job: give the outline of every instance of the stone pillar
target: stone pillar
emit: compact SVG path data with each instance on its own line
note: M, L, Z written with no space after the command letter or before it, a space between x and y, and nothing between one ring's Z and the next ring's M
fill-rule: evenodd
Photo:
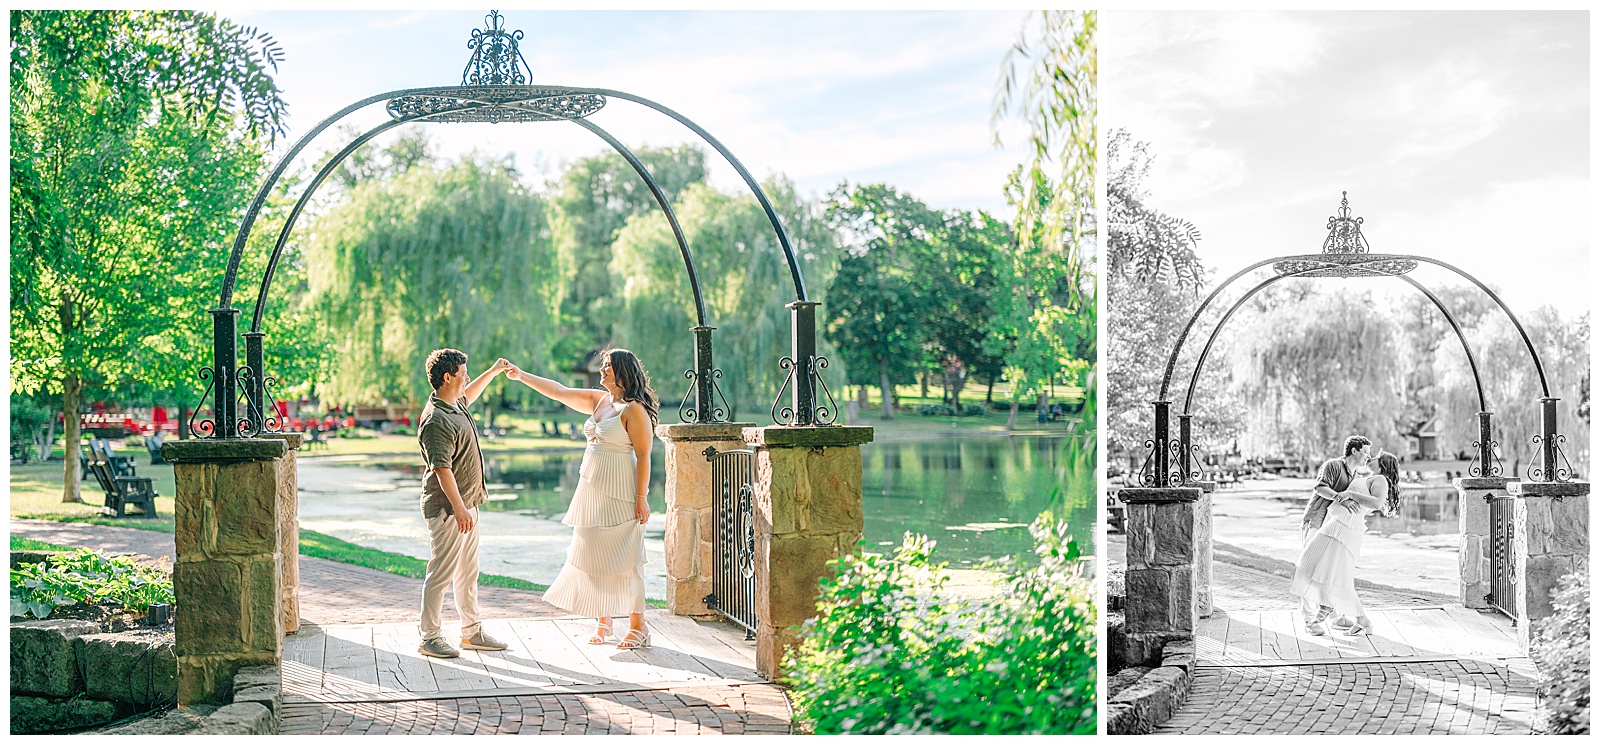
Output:
M757 639L756 662L758 673L769 680L777 678L787 651L797 642L797 626L817 614L816 602L820 579L828 575L827 561L858 552L864 525L862 489L863 468L860 444L872 441L873 428L862 426L833 426L829 427L750 427L743 430L743 440L756 451L754 466L755 555Z
M1589 549L1588 524L1588 499L1590 487L1589 483L1514 482L1508 485L1509 492L1516 500L1514 517L1513 564L1516 581L1514 604L1519 643L1526 651L1536 622L1553 615L1552 595L1561 577L1588 566Z
M179 706L231 703L234 673L242 667L282 664L282 563L279 509L287 443L282 439L251 439L174 441L163 444L163 457L174 464L176 481L175 536L177 559L173 572Z
M1209 503L1202 500L1204 491L1196 486L1185 487L1123 488L1118 495L1126 506L1125 626L1127 634L1138 648L1159 649L1161 643L1171 640L1192 639L1198 623L1197 580L1200 538L1209 524Z
M282 584L281 614L284 634L296 633L299 627L298 582L298 495L297 454L303 442L303 435L296 433L275 433L272 437L284 439L287 451L281 462L278 489L279 550L282 560L281 580Z
M1217 483L1212 481L1194 481L1188 485L1200 488L1202 493L1195 507L1196 518L1194 535L1195 551L1195 581L1196 611L1199 618L1209 618L1213 613L1212 594L1213 529L1213 494L1217 488Z
M742 433L747 423L657 425L655 433L665 444L665 485L666 519L664 554L667 571L667 602L670 613L700 618L717 618L721 616L706 607L704 598L713 592L712 575L716 520L712 510L711 477L710 463L703 453L709 446L721 451L746 448Z
M1516 480L1500 477L1458 478L1453 481L1458 493L1458 516L1461 536L1458 557L1459 566L1460 598L1464 607L1476 609L1487 609L1491 607L1486 597L1491 591L1490 507L1488 497L1508 495L1507 486Z

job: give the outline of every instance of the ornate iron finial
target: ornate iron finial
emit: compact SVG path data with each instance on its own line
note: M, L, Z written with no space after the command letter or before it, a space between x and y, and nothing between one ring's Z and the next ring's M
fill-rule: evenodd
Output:
M1351 216L1348 200L1348 192L1342 192L1341 206L1338 214L1329 218L1327 225L1329 233L1323 245L1323 254L1362 254L1370 252L1370 248L1360 229L1365 218Z
M531 69L519 51L519 42L524 36L523 31L506 32L504 26L505 18L493 10L486 18L486 28L474 29L467 46L474 53L463 74L462 85L480 86L493 85L526 85L531 79Z

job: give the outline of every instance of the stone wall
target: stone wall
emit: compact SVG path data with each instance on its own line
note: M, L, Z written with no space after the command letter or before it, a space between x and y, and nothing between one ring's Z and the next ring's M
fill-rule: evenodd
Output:
M1200 487L1172 487L1168 488L1125 488L1118 493L1126 508L1127 541L1124 609L1130 645L1148 648L1160 642L1192 639L1198 623L1199 611L1197 585L1202 543L1209 543L1210 506Z
M1491 608L1487 598L1491 591L1490 506L1487 497L1508 495L1507 486L1513 479L1495 477L1491 478L1458 478L1453 481L1458 493L1458 518L1461 536L1458 555L1460 598L1466 608L1485 609Z
M1514 548L1516 587L1514 602L1519 643L1526 651L1535 624L1553 614L1552 595L1561 577L1588 566L1589 554L1588 509L1589 483L1512 482L1507 489L1516 501L1514 524Z
M244 667L281 664L283 628L283 564L280 510L283 459L289 450L286 440L264 438L251 440L193 440L164 443L163 457L174 463L176 483L175 536L177 559L173 574L178 610L175 617L179 678L178 705L229 703L235 672Z
M669 611L675 614L701 618L718 618L718 614L706 607L704 598L713 592L712 575L716 520L712 511L711 468L704 451L709 447L721 451L746 448L741 431L750 425L735 424L692 424L658 425L655 434L666 443L665 462L666 531L664 549L667 571L667 601Z
M96 726L171 702L177 697L176 661L171 630L149 629L105 634L100 624L67 618L16 622L10 626L11 732L17 734Z
M282 558L282 588L281 611L284 634L294 633L299 629L298 578L298 489L297 456L303 441L303 435L296 433L274 434L286 442L286 452L281 462L278 485L277 513L279 522L279 552Z
M744 441L755 450L755 483L757 672L770 680L779 675L785 654L797 642L797 626L817 614L816 602L821 578L828 575L827 561L859 551L864 522L861 485L863 475L860 445L873 439L871 427L751 427L743 430Z

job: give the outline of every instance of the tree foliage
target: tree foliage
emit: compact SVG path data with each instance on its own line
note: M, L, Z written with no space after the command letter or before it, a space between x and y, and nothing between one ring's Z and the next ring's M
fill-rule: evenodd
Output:
M790 354L790 311L784 306L796 297L788 266L769 219L752 196L729 196L702 182L687 185L673 206L692 250L713 335L716 366L724 372L718 384L733 409L729 417L767 410L784 379L778 359ZM655 378L658 394L674 400L689 387L681 372L693 367L694 346L690 329L696 324L692 292L680 250L664 217L658 212L633 216L615 238L609 270L620 311L615 341L635 352ZM837 262L835 241L817 206L800 198L788 180L771 179L762 186L783 222L806 280L811 299L823 302L822 312L833 312L828 286ZM839 391L839 370L823 372L833 389ZM832 355L824 340L819 339L819 355Z
M1149 195L1143 184L1152 163L1147 143L1134 141L1126 129L1112 131L1107 150L1107 166L1110 173L1107 183L1107 263L1109 276L1128 276L1143 283L1158 281L1193 291L1205 281L1205 270L1195 251L1201 236L1199 230L1187 220L1166 214L1148 205Z
M208 14L184 11L12 11L11 95L11 376L19 389L60 391L69 454L79 449L78 413L85 390L110 389L137 379L145 387L168 391L192 385L194 371L159 353L196 348L207 319L228 237L261 167L264 141L280 131L286 108L269 74L282 54L269 36ZM64 500L78 500L77 458L66 458Z
M561 297L563 278L549 269L557 263L544 200L528 191L506 164L471 155L453 163L422 162L391 177L359 183L349 190L344 202L317 221L308 247L309 293L333 337L338 359L324 389L324 398L347 403L386 401L421 403L431 391L419 364L431 350L441 347L461 348L480 368L496 357L509 357L534 370L548 363L553 323Z
M562 176L553 197L552 228L564 276L569 278L561 308L561 337L557 344L562 359L574 359L610 342L622 312L621 291L612 275L613 245L621 231L632 217L660 213L660 208L646 184L621 155L610 151L602 155L584 158L573 164ZM705 152L689 144L675 147L639 148L633 153L650 172L670 204L691 184L703 183L706 177Z

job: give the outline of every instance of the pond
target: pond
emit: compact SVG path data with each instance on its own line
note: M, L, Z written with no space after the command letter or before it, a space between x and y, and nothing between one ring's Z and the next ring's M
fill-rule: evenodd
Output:
M1062 453L1067 438L1030 436L946 438L867 443L863 448L864 538L867 550L890 551L907 531L924 534L937 541L936 558L957 567L975 567L985 559L1009 555L1032 556L1032 539L1026 527L1048 506L1057 484L1066 484L1063 516L1086 556L1092 556L1095 518L1092 458L1072 457ZM565 512L576 484L581 453L487 455L490 495L482 511L512 513L556 521ZM653 448L650 496L653 511L664 512L664 448ZM418 465L392 465L396 469L421 478Z

